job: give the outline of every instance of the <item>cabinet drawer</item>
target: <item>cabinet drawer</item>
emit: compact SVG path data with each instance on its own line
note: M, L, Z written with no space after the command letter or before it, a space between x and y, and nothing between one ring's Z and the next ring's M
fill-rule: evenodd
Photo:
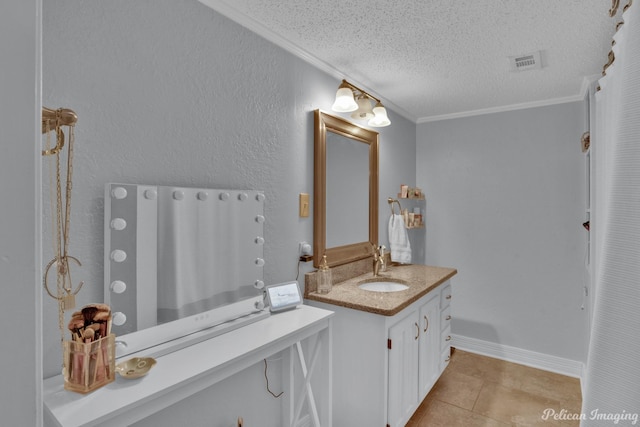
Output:
M447 307L441 311L441 317L440 321L441 329L442 330L450 326L451 320L451 307L449 306Z
M452 328L448 327L442 331L441 334L441 341L440 339L441 345L441 350L445 349L445 347L450 347L452 338L451 337L451 329Z
M441 303L440 305L441 309L445 309L444 308L449 306L451 301L452 296L451 291L451 285L449 284L442 289L441 294Z
M451 352L451 348L452 347L448 346L441 352L440 360L440 364L439 369L441 373L446 367L449 364Z

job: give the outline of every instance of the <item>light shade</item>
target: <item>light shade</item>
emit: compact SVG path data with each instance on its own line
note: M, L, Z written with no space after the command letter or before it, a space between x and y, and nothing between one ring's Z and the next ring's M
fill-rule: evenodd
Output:
M368 122L369 126L376 127L384 127L390 125L390 121L387 115L386 108L385 110L384 106L378 101L373 109L374 117Z
M372 119L374 116L371 105L371 101L365 96L360 96L357 100L358 109L351 114L351 118L362 120Z
M354 111L358 109L358 105L354 99L353 92L349 87L343 84L339 88L336 94L335 102L332 106L332 110L338 112L350 112Z

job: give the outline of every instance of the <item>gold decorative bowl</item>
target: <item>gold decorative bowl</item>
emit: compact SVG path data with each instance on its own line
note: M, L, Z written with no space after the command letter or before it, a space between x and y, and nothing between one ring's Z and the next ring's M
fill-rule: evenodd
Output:
M150 370L156 363L155 359L151 357L135 357L122 362L117 364L115 369L123 378L130 379L134 379L139 378L146 375Z

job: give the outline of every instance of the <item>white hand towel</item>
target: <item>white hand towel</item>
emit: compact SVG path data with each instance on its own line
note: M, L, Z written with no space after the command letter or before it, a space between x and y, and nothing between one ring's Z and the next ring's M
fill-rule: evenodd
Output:
M389 237L391 260L392 261L406 264L411 263L411 248L403 216L398 214L392 214L389 221L388 231Z

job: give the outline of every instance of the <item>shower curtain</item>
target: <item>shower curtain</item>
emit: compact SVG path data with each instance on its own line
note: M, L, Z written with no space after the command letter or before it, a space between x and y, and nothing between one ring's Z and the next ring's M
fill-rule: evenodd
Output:
M584 378L584 390L581 425L599 427L610 425L640 425L640 146L640 6L633 5L622 15L624 23L615 36L615 60L599 83L601 89L595 96L596 121L592 130L592 154L595 160L595 205L591 231L595 239L594 269L595 289L594 310L587 366Z

